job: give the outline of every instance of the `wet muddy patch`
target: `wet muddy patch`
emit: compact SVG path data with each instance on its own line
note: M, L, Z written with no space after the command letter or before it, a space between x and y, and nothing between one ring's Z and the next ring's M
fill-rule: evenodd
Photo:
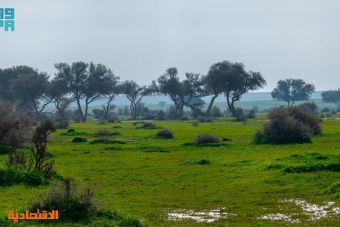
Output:
M217 221L220 219L225 219L229 217L230 216L234 216L237 214L226 212L226 208L218 208L214 210L204 210L198 211L183 209L177 209L172 211L168 211L167 216L168 216L168 220L177 221L183 220L186 219L191 219L196 221L197 222L205 222L209 223Z
M323 218L331 217L340 214L340 207L336 206L334 202L324 202L323 205L320 205L308 203L304 200L300 199L285 199L280 201L280 202L285 203L292 203L301 208L302 209L302 213L301 214L297 213L286 214L280 213L271 213L263 215L257 218L258 219L276 221L278 221L290 223L300 223L303 221L298 218L294 218L294 216L297 216L302 214L307 216L309 218L302 220L305 221L317 221Z

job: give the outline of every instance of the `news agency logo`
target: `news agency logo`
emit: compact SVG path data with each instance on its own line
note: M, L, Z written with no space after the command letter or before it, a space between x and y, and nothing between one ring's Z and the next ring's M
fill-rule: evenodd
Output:
M15 12L14 8L0 8L0 29L4 29L4 31L14 31L15 29Z

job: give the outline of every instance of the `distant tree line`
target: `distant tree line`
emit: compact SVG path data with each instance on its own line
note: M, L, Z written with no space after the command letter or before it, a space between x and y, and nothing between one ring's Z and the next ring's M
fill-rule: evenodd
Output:
M15 103L15 110L24 110L35 116L37 120L43 120L47 104L53 103L61 125L65 124L68 113L67 109L71 103L76 103L77 108L75 112L79 121L86 122L89 111L89 105L93 102L100 99L107 100L100 111L96 110L100 117L106 119L110 117L115 107L113 103L116 96L125 95L130 102L129 113L132 119L137 119L143 111L142 100L145 95L164 95L170 98L174 107L174 117L183 117L184 107L189 108L194 116L209 117L215 100L220 94L225 96L228 109L238 121L242 121L242 113L234 105L245 93L262 88L266 85L266 81L259 72L247 71L242 63L223 61L212 65L209 69L207 75L186 72L184 81L179 78L177 68L173 67L168 68L163 74L146 86L142 86L131 80L122 81L109 68L102 64L87 63L79 61L71 64L65 63L59 63L55 64L56 73L52 79L46 72L41 72L28 66L15 66L11 68L0 69L0 101ZM308 100L315 89L314 85L305 83L302 79L281 79L271 94L274 99L287 102L289 107L297 101ZM333 102L339 107L340 101L340 91L325 91L322 96L325 102ZM202 98L207 96L212 97L206 109L203 109L205 103ZM162 103L162 110L165 103Z

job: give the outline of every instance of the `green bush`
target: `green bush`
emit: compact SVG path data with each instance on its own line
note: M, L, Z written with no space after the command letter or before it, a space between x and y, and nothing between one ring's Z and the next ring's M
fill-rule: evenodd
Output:
M140 227L144 226L143 222L132 216L128 214L114 210L115 211L106 210L102 210L104 211L99 211L97 216L99 217L103 217L107 218L111 220L117 221L119 226L128 227Z
M173 132L171 130L167 129L163 129L159 131L156 133L156 136L162 138L169 139L174 137L173 134Z
M254 141L256 144L261 143L283 143L306 142L311 142L311 136L317 134L321 134L321 125L320 127L321 120L316 116L308 112L306 108L302 106L295 106L293 107L280 107L272 109L268 114L269 122L268 124L265 124L263 130L257 131L254 137Z
M28 172L24 169L22 165L13 165L8 168L4 169L0 169L0 185L3 186L9 186L17 184L18 184L39 185L48 183L48 181L46 180L41 172L33 168L32 170Z
M195 142L198 144L215 143L218 143L222 140L219 137L209 133L206 133L202 134L198 134L195 138Z
M73 138L72 142L74 143L83 142L87 142L87 138L83 137L77 137Z

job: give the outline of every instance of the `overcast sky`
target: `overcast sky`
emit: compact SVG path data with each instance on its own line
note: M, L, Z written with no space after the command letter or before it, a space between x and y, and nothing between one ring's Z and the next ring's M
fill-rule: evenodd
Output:
M27 65L49 73L52 77L55 72L54 64L58 62L70 63L78 61L101 63L111 68L113 72L123 80L129 79L145 85L156 79L170 67L176 67L182 79L186 72L206 74L212 64L225 60L244 63L246 70L259 71L267 81L267 86L259 91L270 91L275 87L278 80L289 78L299 78L315 85L317 90L336 89L340 87L340 1L335 0L187 0L30 0L0 0L0 8L15 7L15 32L6 32L0 27L0 68L6 68L18 65Z

